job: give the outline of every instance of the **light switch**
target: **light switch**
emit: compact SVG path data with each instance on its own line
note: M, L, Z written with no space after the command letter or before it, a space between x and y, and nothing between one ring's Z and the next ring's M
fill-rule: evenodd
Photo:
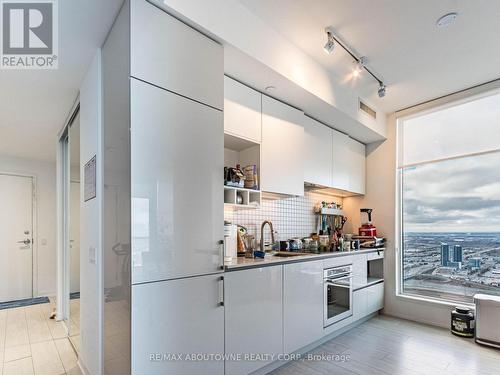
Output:
M91 246L90 248L89 246L89 262L92 264L96 264L96 248Z

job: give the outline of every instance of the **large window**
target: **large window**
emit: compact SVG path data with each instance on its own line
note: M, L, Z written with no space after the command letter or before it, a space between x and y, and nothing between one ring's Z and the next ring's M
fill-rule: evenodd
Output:
M400 120L398 126L400 219L401 247L401 293L451 301L472 303L472 296L477 293L500 295L500 94L486 96L428 113Z

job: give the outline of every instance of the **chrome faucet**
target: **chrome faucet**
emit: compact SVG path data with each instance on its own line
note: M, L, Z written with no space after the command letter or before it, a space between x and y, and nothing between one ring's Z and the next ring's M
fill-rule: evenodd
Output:
M271 221L266 220L266 221L263 222L261 226L261 230L260 249L263 253L264 251L264 235L263 231L266 224L268 224L270 228L272 244L274 244L275 240L274 235L273 225Z

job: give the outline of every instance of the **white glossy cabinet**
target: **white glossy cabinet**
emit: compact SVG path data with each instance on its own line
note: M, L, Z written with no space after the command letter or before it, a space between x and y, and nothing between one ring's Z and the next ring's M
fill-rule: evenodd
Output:
M350 172L351 174L350 165L350 140L349 136L334 130L332 130L333 150L332 149L333 157L333 168L332 187L343 190L349 191L350 187Z
M231 135L249 140L257 143L261 143L261 129L262 125L261 116L261 93L254 90L226 76L224 78L224 132Z
M216 108L222 110L223 106L223 71L224 67L222 46L168 14L164 11L144 0L131 0L131 76L135 77Z
M172 353L186 355L197 353L224 353L224 307L220 305L222 298L223 282L220 275L205 276L136 285L132 285L132 346L131 350L132 358L132 375L161 375L165 374L188 375L196 374L219 375L224 373L224 361L217 361L152 360L151 356L157 354L161 355Z
M224 297L225 301L225 346L227 355L238 354L281 354L283 349L282 290L282 266L277 266L258 268L225 273ZM272 361L227 360L225 366L225 375L241 375L248 374L267 364Z
M262 138L261 190L274 193L300 196L304 195L304 129L303 125L305 117L302 112L270 97L262 94Z
M219 243L223 238L223 160L223 120L222 112L170 92L131 78L131 178L132 200L131 204L132 234L132 283L147 282L219 272L223 263L222 247Z
M376 284L360 289L353 291L353 320L355 321L378 311L383 308L384 304L384 282Z
M284 349L285 353L292 353L321 338L323 334L323 261L311 261L284 265L283 317L284 319Z
M353 139L349 138L349 144L348 153L350 161L349 164L350 175L349 186L349 191L360 194L365 194L365 184L366 164L365 145Z
M380 283L373 285L366 288L367 297L366 312L368 314L375 312L383 308L384 304L384 283Z
M354 193L361 194L365 194L365 178L366 168L365 145L357 141L342 133L333 130L333 170L332 187Z
M332 156L333 144L332 129L320 123L309 117L304 116L304 148L303 152L304 162L304 182L327 187L333 186L333 160Z

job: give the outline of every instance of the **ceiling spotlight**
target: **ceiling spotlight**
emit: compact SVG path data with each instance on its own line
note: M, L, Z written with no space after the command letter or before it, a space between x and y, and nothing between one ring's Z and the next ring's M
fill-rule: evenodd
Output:
M364 57L360 57L359 60L356 61L356 65L353 71L353 77L358 77L362 72L365 67L366 59L366 57L362 56Z
M330 54L332 53L335 47L335 43L334 38L330 30L327 28L325 31L327 35L327 41L325 45L324 44L324 49L325 53Z
M445 27L450 25L453 23L454 23L458 16L458 13L454 12L452 12L442 16L436 21L436 25L441 28L441 27Z
M381 82L378 89L378 96L381 98L385 97L386 93L386 86Z

